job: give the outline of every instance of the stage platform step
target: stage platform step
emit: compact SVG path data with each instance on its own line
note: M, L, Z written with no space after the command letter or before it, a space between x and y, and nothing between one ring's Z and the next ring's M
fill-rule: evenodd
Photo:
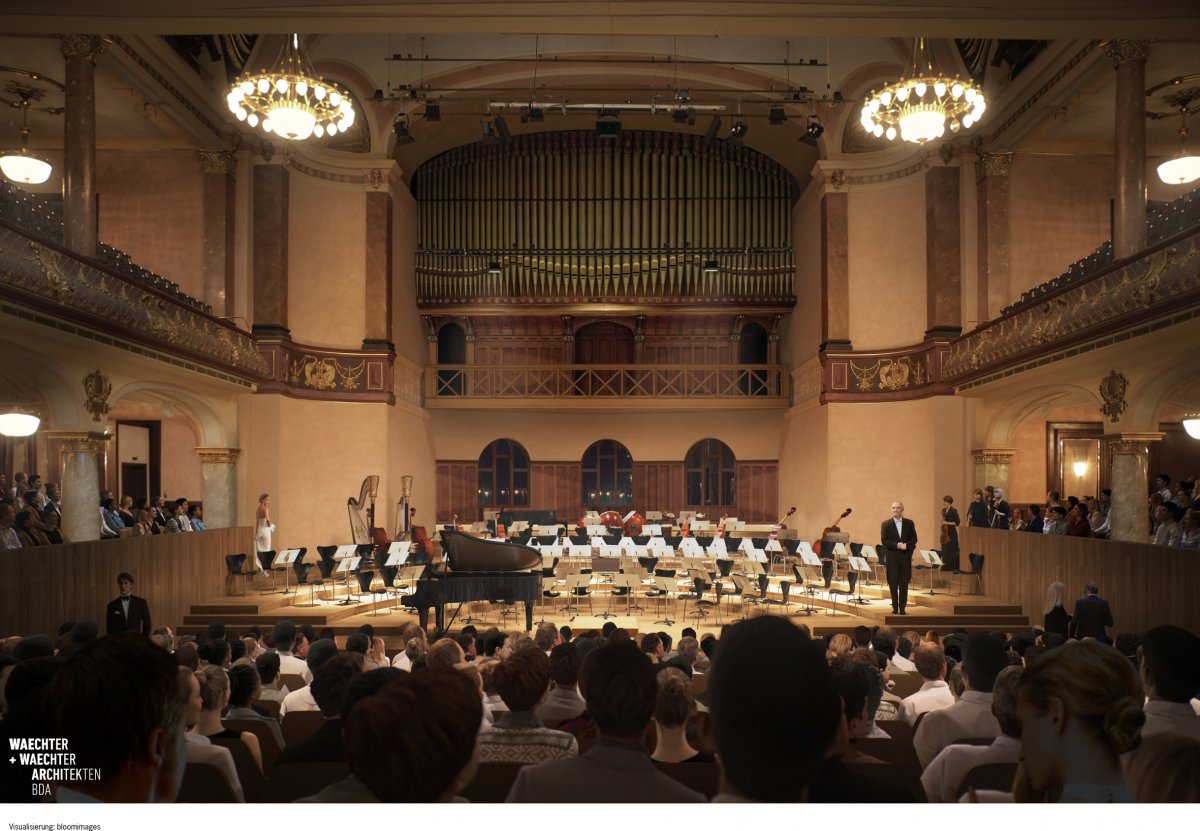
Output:
M1018 605L956 605L953 608L956 615L962 614L969 615L1024 615L1022 607Z
M1009 615L961 614L957 615L910 613L905 616L889 613L885 617L885 622L895 628L903 626L907 628L918 629L924 626L962 627L971 626L990 626L994 629L1007 631L1015 627L1029 627L1029 621L1026 615Z

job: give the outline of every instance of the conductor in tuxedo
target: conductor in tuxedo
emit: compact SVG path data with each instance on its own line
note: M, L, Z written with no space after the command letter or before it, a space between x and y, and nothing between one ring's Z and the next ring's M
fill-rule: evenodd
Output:
M1076 602L1074 613L1070 625L1070 634L1072 638L1081 639L1089 637L1102 639L1107 636L1106 627L1115 625L1108 601L1098 596L1098 585L1094 582L1088 582L1085 588L1085 596Z
M109 636L132 632L149 636L151 632L151 618L146 600L132 594L134 580L131 574L122 572L117 579L120 592L119 596L108 604L106 615L106 631Z
M881 524L881 544L886 552L886 572L893 612L906 615L907 596L912 570L912 555L918 540L914 522L903 517L904 505L897 500L891 504L892 517Z

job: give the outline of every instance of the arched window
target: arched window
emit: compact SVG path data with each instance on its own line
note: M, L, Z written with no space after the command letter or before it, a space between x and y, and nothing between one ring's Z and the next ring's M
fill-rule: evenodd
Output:
M689 508L707 506L718 506L733 507L736 499L736 460L730 448L721 441L712 438L699 441L691 447L685 458L685 500Z
M632 477L633 465L632 456L625 446L613 440L604 439L593 443L584 453L582 459L581 497L583 506L590 509L602 509L631 506L633 501Z
M466 337L464 329L456 323L445 323L438 331L437 340L437 356L439 365L466 365ZM460 369L438 369L438 378L437 395L442 396L462 396L464 391L464 371Z
M528 453L518 442L508 439L497 439L486 447L479 457L478 468L478 494L480 507L529 507L529 491L530 469Z

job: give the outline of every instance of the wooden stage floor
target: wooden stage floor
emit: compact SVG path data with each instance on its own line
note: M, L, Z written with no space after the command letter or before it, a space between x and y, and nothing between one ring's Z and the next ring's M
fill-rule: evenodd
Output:
M312 625L317 631L330 626L339 638L355 633L366 622L387 642L389 654L401 648L399 636L402 627L418 618L394 596L350 595L351 603L344 606L346 586L338 583L335 594L325 591L312 592L312 606L308 587L285 595L281 584L272 589L268 577L247 582L245 594L215 598L193 604L177 633L195 635L217 620L239 633L255 623L266 629L283 619ZM1022 608L981 595L957 595L954 577L947 584L940 582L930 595L927 579L923 587L911 586L906 617L892 614L886 585L870 584L861 587L861 604L838 596L836 604L818 591L812 615L799 612L810 602L793 591L787 617L797 623L806 623L816 636L850 632L858 625L874 626L888 623L898 632L914 630L924 634L930 630L944 634L959 628L969 631L1027 631L1031 623ZM535 628L542 620L570 626L576 634L602 627L611 601L612 622L633 634L664 631L677 640L683 628L691 626L699 633L718 633L721 626L745 615L784 614L782 606L759 606L724 597L719 614L712 610L697 621L694 604L686 603L672 599L666 605L667 617L660 601L639 596L637 601L645 610L628 613L624 596L611 599L605 591L594 594L591 611L585 600L582 610L562 612L565 596L536 605L533 614ZM507 632L523 629L524 617L522 604L506 607L481 602L463 605L452 624L455 606L446 607L446 620L453 634L460 631L468 615L480 619L471 622L481 631L493 625ZM514 613L501 619L500 612L507 607Z

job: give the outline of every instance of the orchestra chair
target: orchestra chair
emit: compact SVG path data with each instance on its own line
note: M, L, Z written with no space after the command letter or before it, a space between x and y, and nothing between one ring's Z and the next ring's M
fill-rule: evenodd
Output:
M919 673L913 672L891 672L890 677L893 683L892 687L889 691L903 699L908 697L921 689L926 680Z
M321 762L319 763L298 763L281 765L274 768L268 780L260 801L266 803L290 803L304 797L314 795L328 785L346 778L350 775L349 766L343 762Z
M845 576L848 588L842 589L827 585L826 592L833 606L834 614L837 610L837 602L836 598L840 596L846 598L846 608L847 614L850 614L850 604L856 592L856 584L858 576L857 572L849 571Z
M705 581L703 577L695 576L693 580L693 591L689 593L680 593L676 598L684 601L684 609L682 617L685 621L689 617L687 607L689 602L694 602L696 609L693 615L696 619L696 626L700 627L702 619L708 616L706 608L713 605L711 601L707 602L704 608L700 605L711 584Z
M766 607L782 607L785 616L789 614L791 581L785 580L780 580L779 584L783 599L777 600L766 595L764 590L764 596L760 604Z
M264 773L269 774L282 750L279 746L268 722L264 720L246 718L248 719L222 719L222 725L230 730L254 733L259 742Z
M278 677L278 683L281 687L286 687L290 692L305 687L308 683L301 674L280 674Z
M728 588L722 593L731 599L726 604L731 606L733 597L743 598L746 586L742 577L738 575L734 575L729 578L733 585L731 588ZM745 619L744 615L745 604L744 598L741 607L743 614L735 618L731 619L730 623L735 623L740 622Z
M256 558L259 564L260 572L269 572L271 579L271 586L269 590L259 593L273 593L275 590L275 574L277 570L272 567L276 552L273 550L269 551L256 552Z
M227 592L231 583L235 585L238 578L242 578L242 590L241 594L245 595L245 579L256 575L252 573L245 572L244 567L247 557L245 553L229 554L225 555L225 562L227 570L226 581Z
M651 577L655 576L655 571L659 558L655 556L639 556L637 559L639 564Z
M284 715L281 726L286 746L292 747L310 737L319 729L323 722L323 715L318 711L291 711Z
M217 764L207 763L187 762L180 789L174 801L178 803L237 803L236 793Z
M856 764L850 763L845 767L858 777L873 778L903 788L911 794L914 802L926 803L928 800L920 779L921 770L919 766L915 767L897 764Z
M218 746L225 747L231 754L238 777L242 785L246 802L255 802L260 801L265 790L266 784L266 779L246 744L239 739L227 738L212 738L211 743Z
M378 616L382 614L379 610L381 602L386 602L388 594L388 589L385 585L378 588L372 587L375 572L371 570L364 571L360 570L357 574L361 594L371 594L373 607L370 613L374 616ZM390 614L390 605L387 610L387 614Z
M731 579L739 590L737 594L741 599L741 606L742 616L732 622L737 622L746 619L750 616L750 607L759 606L764 595L764 589L759 586L761 580L757 580L748 582L744 576L734 574ZM759 578L768 578L765 574Z
M330 584L332 589L331 599L336 599L336 589L337 585L334 576L334 571L337 565L334 555L337 549L337 545L333 546L317 546L317 550L319 557L317 564L321 577L318 585L323 585L327 580Z
M295 574L297 582L297 596L301 586L307 584L310 589L310 602L307 604L299 604L293 601L294 606L314 607L319 605L315 598L315 587L324 585L324 579L316 579L311 582L307 582L307 578L311 571L314 565L313 563L303 563L298 560L293 565L293 570Z
M697 763L664 763L655 761L651 762L657 770L694 791L702 793L710 800L717 794L719 787L720 774L717 762Z
M880 579L880 573L885 567L879 556L877 551L874 546L867 544L863 544L861 550L861 555L866 561L870 567L872 572L872 582L878 585L883 585L887 582Z
M623 535L623 531L619 530L615 531L609 531L602 535L602 537L606 545L618 545Z
M982 575L985 557L983 555L971 552L968 556L971 568L965 570L961 569L954 570L952 574L958 576L957 595L962 596L962 582L963 578L967 578L968 582L973 578L978 579L979 589L979 593L983 593Z
M479 764L474 778L459 794L471 803L504 803L520 771L526 764L507 762L485 762Z
M1008 793L1012 793L1018 772L1018 763L990 763L977 766L968 770L959 787L958 796L964 795L972 787L978 790L996 790Z

